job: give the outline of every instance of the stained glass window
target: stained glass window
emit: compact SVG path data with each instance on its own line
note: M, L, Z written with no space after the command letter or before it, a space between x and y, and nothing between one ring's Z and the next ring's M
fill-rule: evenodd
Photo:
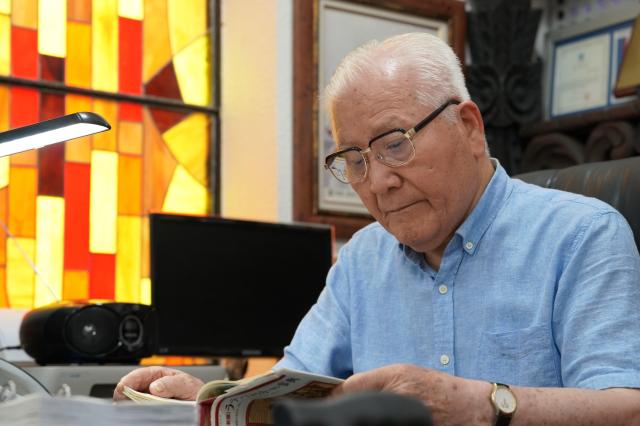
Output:
M80 111L93 111L104 117L112 126L112 131L0 159L0 247L0 307L33 308L54 301L50 288L58 298L72 300L95 298L147 304L150 299L149 212L208 214L216 212L215 160L218 111L214 89L216 71L215 2L204 0L0 0L0 131Z

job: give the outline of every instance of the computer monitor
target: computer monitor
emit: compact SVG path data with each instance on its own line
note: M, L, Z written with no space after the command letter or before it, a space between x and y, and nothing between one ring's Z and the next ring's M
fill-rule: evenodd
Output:
M157 353L161 355L250 356L281 356L284 348L290 341L299 322L317 299L324 285L327 273L332 263L333 232L331 227L311 224L281 224L219 218L161 214L151 214L150 221L152 304L156 310L158 322Z

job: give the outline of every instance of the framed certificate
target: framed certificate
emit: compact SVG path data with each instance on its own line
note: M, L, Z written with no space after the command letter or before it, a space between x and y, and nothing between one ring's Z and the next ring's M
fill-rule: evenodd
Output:
M294 1L294 216L296 220L326 223L336 225L336 235L341 238L347 238L356 230L372 221L366 209L350 186L337 181L323 169L324 157L335 149L329 122L319 99L322 92L342 58L353 49L372 39L382 40L393 35L409 32L427 32L437 35L450 43L463 61L465 25L464 3L456 0L445 0L436 2L417 0L352 0L346 1L332 0Z
M629 98L617 98L612 94L625 48L631 35L631 31L634 20L629 18L640 12L640 6L634 5L629 7L623 7L598 19L552 32L547 35L547 60L545 100L546 118L555 118L605 108L611 105L631 100Z

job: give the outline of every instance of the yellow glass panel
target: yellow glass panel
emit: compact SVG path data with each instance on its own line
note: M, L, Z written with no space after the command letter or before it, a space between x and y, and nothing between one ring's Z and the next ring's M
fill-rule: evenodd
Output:
M9 189L9 212L8 225L11 232L16 236L34 238L36 230L36 206L37 184L37 170L34 168L22 167L10 167L9 178L11 185Z
M117 103L109 100L94 98L94 112L102 116L107 122L111 124L111 130L93 135L92 145L94 149L109 151L117 151L118 119L118 107Z
M30 263L34 261L35 257L35 239L31 238L17 238L13 239L7 239L7 292L10 306L16 308L32 308L33 304L35 277L34 269Z
M94 0L92 4L92 52L96 52L92 56L92 85L94 89L115 92L118 90L118 18L118 0Z
M174 55L180 51L199 36L203 35L207 30L207 13L204 12L207 10L207 0L193 0L186 2L183 0L167 0L171 49Z
M116 257L116 280L115 297L118 302L123 302L138 303L140 299L141 269L141 218L134 216L118 216L118 254Z
M53 302L62 297L63 267L64 239L64 216L65 208L64 199L60 197L38 196L37 201L36 260L36 265L40 276L36 277L36 282L34 300L34 306L39 307ZM55 293L55 297L51 294L51 290Z
M144 17L144 4L143 0L119 0L118 8L118 12L119 16L132 19L138 20L142 20Z
M66 13L67 9L66 0L39 0L38 27L38 50L40 54L63 58L66 57Z
M150 225L148 216L142 216L142 225L141 234L142 238L141 243L141 248L142 252L141 257L142 261L141 268L141 277L150 277L150 240L149 235L150 231L149 227Z
M193 177L202 185L207 186L207 181L209 130L209 122L208 117L203 114L194 113L174 126L163 134L163 137L170 150L179 163L186 168Z
M7 186L9 182L9 157L0 157L0 188L3 188Z
M65 161L74 162L87 164L91 162L92 136L85 137L65 142ZM85 111L92 111L92 99L87 97L71 94L67 94L65 98L65 113L68 114Z
M63 292L62 296L63 300L85 300L89 298L89 277L87 271L65 270L64 273L64 279Z
M168 16L166 0L146 0L144 13L145 17L143 28L143 82L148 82L163 66L169 62L172 57L169 38Z
M9 307L9 303L6 285L6 268L4 267L0 267L0 308L4 308Z
M0 75L9 75L11 70L11 63L10 59L11 51L11 21L9 15L0 14ZM0 109L2 111L8 111L5 109Z
M202 185L191 176L184 167L178 165L175 171L164 201L163 207L163 211L175 213L194 214L206 214L208 210L208 192L206 187Z
M142 141L143 135L141 123L122 121L119 123L118 136L118 149L120 153L140 155L142 154Z
M90 212L90 253L116 254L117 218L118 160L118 154L114 152L109 152L96 150L92 152L91 169Z
M89 24L74 22L68 22L67 26L68 48L65 71L65 80L67 84L80 87L87 88L91 88L92 68L92 62L91 25Z
M38 0L13 0L12 5L12 21L13 25L31 29L37 29L38 19L38 14L37 10L38 4Z
M209 36L202 36L174 56L174 64L177 80L179 85L183 100L187 103L199 105L209 105L211 86L210 88Z
M142 208L141 188L142 182L142 160L140 157L127 155L120 155L118 163L119 172L118 181L119 186L118 191L118 212L122 215L140 215Z
M140 301L139 303L147 305L151 305L151 280L148 278L143 278L141 279L140 288Z
M0 13L4 14L8 14L7 15L11 13L11 0L0 0Z

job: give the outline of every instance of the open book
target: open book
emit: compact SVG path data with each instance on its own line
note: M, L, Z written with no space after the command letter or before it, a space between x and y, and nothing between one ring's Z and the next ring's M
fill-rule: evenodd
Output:
M271 413L273 401L279 398L294 398L303 399L322 398L328 396L331 392L343 380L336 378L287 369L281 369L238 381L218 380L206 383L200 390L194 403L163 398L125 388L124 394L134 401L141 403L160 403L197 404L200 426L265 426L273 424Z

